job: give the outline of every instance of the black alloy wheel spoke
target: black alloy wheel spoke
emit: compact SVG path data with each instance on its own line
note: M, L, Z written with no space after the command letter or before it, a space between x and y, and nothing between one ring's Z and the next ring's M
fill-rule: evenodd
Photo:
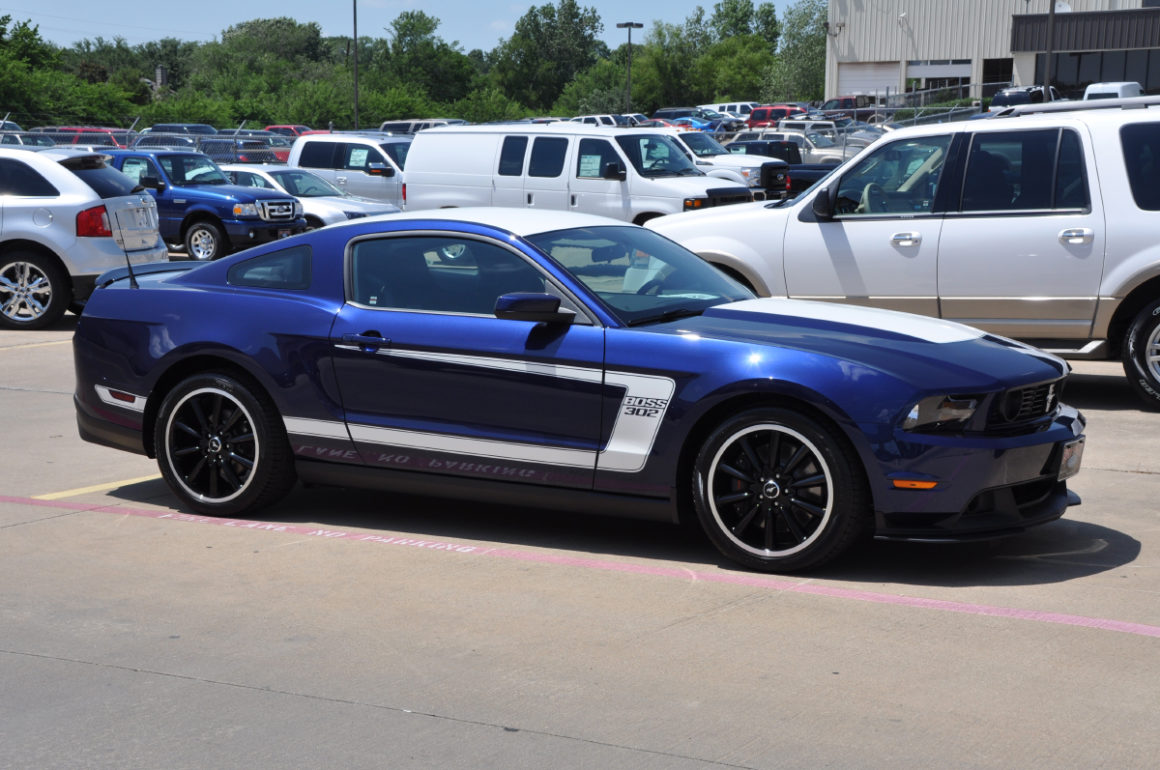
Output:
M732 529L733 533L739 537L748 527L756 515L761 509L760 503L756 503L751 508Z
M729 505L746 499L750 497L750 493L747 491L742 491L736 493L718 496L716 499L717 505Z
M811 453L805 444L800 444L798 448L791 457L780 470L782 474L790 475L799 463Z
M213 498L219 497L219 473L212 470L209 475L209 496Z
M760 472L762 465L758 457L749 440L749 436L743 436L737 442L741 447L745 455L748 459L751 467L754 472Z
M243 466L248 470L253 468L254 463L251 459L244 457L232 451L231 451L228 456L231 461Z
M224 424L219 425L219 432L223 434L227 433L238 421L243 415L242 409L234 408Z
M808 535L802 532L798 522L791 511L783 511L781 517L792 535L799 544L807 539Z
M221 394L215 394L211 415L210 424L213 429L219 432L225 432L221 427L221 410L223 399Z
M194 445L179 449L177 449L172 453L176 457L182 457L201 452L200 446Z
M234 472L228 463L220 466L220 474L225 481L233 487L232 491L236 491L242 487L242 482Z
M235 444L245 442L253 442L255 438L253 431L245 433L230 438L230 443Z
M791 498L790 503L793 508L801 510L812 517L818 518L822 518L826 511L821 507L798 498Z
M211 425L210 426L198 400L194 399L189 402L190 409L194 414L203 434L209 433Z
M748 474L733 466L723 462L718 466L721 471L742 481L748 484L754 483L754 478Z
M818 486L824 486L826 479L825 474L816 474L801 479L795 480L788 485L789 488L796 491L804 488L808 488Z
M186 483L192 482L199 474L206 464L206 459L203 457L198 460L193 469L185 476Z
M179 420L175 420L174 425L176 428L196 439L200 440L202 436L201 432L186 424L186 423Z

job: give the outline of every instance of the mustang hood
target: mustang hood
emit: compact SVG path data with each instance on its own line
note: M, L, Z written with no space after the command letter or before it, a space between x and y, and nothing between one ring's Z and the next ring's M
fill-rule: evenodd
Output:
M1061 359L1032 347L953 322L904 313L852 305L764 297L711 307L699 318L684 319L676 324L680 330L711 338L800 349L873 368L911 382L939 382L973 389L1045 381L1065 375L1070 369Z

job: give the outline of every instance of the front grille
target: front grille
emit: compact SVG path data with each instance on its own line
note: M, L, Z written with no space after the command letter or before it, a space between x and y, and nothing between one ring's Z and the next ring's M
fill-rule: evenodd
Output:
M788 187L788 167L780 163L764 163L761 168L761 186L767 190L780 191L785 191Z
M295 218L294 213L295 203L290 200L262 200L258 202L258 208L261 218L266 221L290 221Z
M731 187L727 188L718 188L707 190L706 194L708 197L708 205L713 206L717 206L738 203L750 202L754 199L751 192L748 188L742 187Z
M1058 405L1064 382L1060 380L1010 390L998 396L995 400L988 421L990 427L1007 427L1034 420L1052 413Z

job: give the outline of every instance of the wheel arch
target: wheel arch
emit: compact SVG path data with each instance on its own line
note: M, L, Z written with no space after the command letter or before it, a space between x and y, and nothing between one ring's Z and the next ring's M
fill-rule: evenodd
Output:
M190 228L199 223L207 222L217 227L222 233L223 237L227 237L224 225L221 219L214 213L204 210L199 209L188 212L182 221L180 231L181 240L184 240Z
M1109 358L1119 358L1123 351L1124 336L1135 317L1145 306L1160 298L1160 274L1147 280L1132 289L1128 294L1117 306L1107 327L1108 353Z
M0 242L0 257L16 251L29 251L45 257L53 261L60 270L65 279L70 294L74 293L73 279L68 266L59 254L51 248L37 241L20 238Z

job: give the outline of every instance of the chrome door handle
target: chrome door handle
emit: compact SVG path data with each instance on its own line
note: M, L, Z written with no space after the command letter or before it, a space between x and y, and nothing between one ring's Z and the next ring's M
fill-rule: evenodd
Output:
M1091 243L1094 237L1094 233L1092 229L1088 228L1073 228L1060 231L1059 237L1060 241L1066 244L1075 245L1086 244Z
M893 234L891 241L894 245L907 247L920 245L922 239L920 233L916 232L901 232Z

